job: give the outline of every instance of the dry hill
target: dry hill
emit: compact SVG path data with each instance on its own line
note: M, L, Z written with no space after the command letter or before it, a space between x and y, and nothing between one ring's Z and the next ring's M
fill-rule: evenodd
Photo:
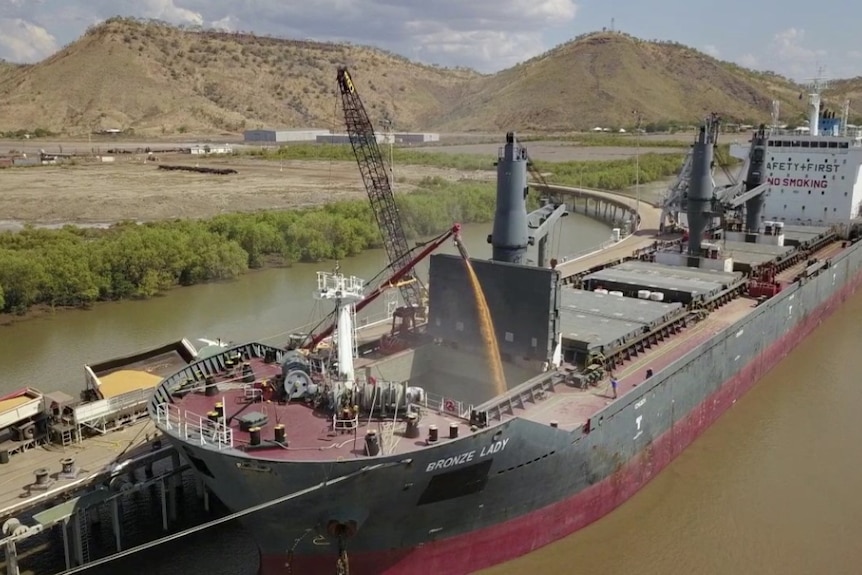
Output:
M375 119L392 114L403 128L423 125L451 106L451 100L475 73L470 71L435 68L369 48L320 43L288 41L241 34L185 31L159 23L114 19L89 30L82 38L44 61L0 77L0 130L44 128L58 132L79 133L108 128L134 128L138 133L235 132L263 125L281 127L332 127L341 121L336 117L335 72L338 65L347 64L352 70L366 106Z
M772 99L782 100L785 115L801 112L797 88L789 81L779 76L754 72L718 60L680 44L643 41L620 33L594 33L577 39L536 58L477 82L480 86L455 112L446 118L445 127L459 126L463 129L478 129L486 125L500 126L518 123L525 129L553 129L632 126L634 122L633 110L640 110L645 124L697 119L711 112L716 112L727 118L752 123L769 119Z
M350 66L364 102L374 120L392 116L400 129L433 129L441 131L564 130L633 125L632 110L641 110L645 123L696 120L713 110L733 119L752 123L768 119L771 99L781 99L783 119L798 119L805 103L798 100L799 88L780 76L750 71L715 59L679 44L642 41L622 34L598 33L584 36L529 61L493 75L422 65L377 49L347 45L284 40L221 32L183 30L160 23L116 18L91 29L79 40L38 64L23 67L0 64L0 131L41 128L72 135L107 128L134 129L138 134L162 135L231 132L257 127L317 127L341 129L334 80L337 65Z
M11 63L10 63L0 58L0 83L2 83L6 78L25 67Z
M829 87L825 92L828 106L833 110L839 113L843 113L843 107L846 100L850 100L850 122L858 125L862 125L862 76L849 79L832 81L829 85Z

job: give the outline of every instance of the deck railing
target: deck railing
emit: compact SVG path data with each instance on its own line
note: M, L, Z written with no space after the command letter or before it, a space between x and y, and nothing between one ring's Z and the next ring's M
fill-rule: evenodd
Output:
M339 432L353 431L359 428L359 417L358 415L352 418L339 418L335 413L332 417L332 425L334 431Z
M228 426L220 421L212 421L207 418L169 403L164 403L157 406L156 411L156 424L165 431L187 442L213 446L219 450L233 448L233 430Z
M473 405L454 398L439 395L425 391L419 404L425 409L458 417L464 419L469 419Z

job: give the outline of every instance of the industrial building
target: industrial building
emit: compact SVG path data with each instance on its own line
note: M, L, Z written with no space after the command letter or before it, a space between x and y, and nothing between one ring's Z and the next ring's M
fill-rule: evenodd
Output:
M327 133L316 136L316 143L335 144L350 144L350 137L347 133L336 134ZM375 133L375 138L378 144L384 144L389 142L388 135L384 133Z
M331 134L329 130L308 128L310 129L266 129L248 130L244 132L244 141L251 143L276 143L299 142L315 142L318 136Z
M350 144L350 139L346 133L333 134L330 130L309 128L305 129L264 129L248 130L244 132L244 143L271 143L276 144L281 143L310 142L336 144ZM439 133L398 132L394 133L384 132L379 132L375 134L378 144L418 144L434 142L439 142L440 138Z
M378 144L418 144L434 142L439 142L439 134L435 133L402 133L376 132L375 136ZM347 133L335 134L325 133L327 134L317 136L316 141L319 143L344 144L351 143Z
M406 132L404 133L395 133L394 135L395 143L410 144L421 143L440 142L440 135L437 133L418 133Z

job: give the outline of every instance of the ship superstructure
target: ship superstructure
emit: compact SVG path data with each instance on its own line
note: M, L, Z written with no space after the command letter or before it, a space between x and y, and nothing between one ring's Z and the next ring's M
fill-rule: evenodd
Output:
M782 222L786 224L817 225L848 224L862 216L862 135L847 130L846 119L835 112L821 107L822 81L816 80L810 85L808 126L792 131L776 129L767 134L763 171L763 180L766 186L761 222ZM738 156L749 155L744 147L736 146L731 149L732 154Z

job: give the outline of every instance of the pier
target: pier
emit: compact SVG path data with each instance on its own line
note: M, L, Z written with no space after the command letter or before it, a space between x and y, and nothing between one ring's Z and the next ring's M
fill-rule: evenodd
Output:
M91 556L91 529L102 509L108 509L116 552L124 549L122 528L123 500L134 493L146 490L159 500L162 517L162 528L167 532L177 519L178 502L182 496L182 476L189 471L189 466L182 460L178 451L164 442L152 422L148 418L108 434L85 438L81 442L66 446L49 444L17 454L0 467L0 481L5 486L0 495L0 547L4 550L6 575L20 575L22 554L27 555L31 537L50 530L58 530L62 537L66 570L85 565L95 558ZM210 498L203 485L196 482L198 495L205 510L209 510Z

